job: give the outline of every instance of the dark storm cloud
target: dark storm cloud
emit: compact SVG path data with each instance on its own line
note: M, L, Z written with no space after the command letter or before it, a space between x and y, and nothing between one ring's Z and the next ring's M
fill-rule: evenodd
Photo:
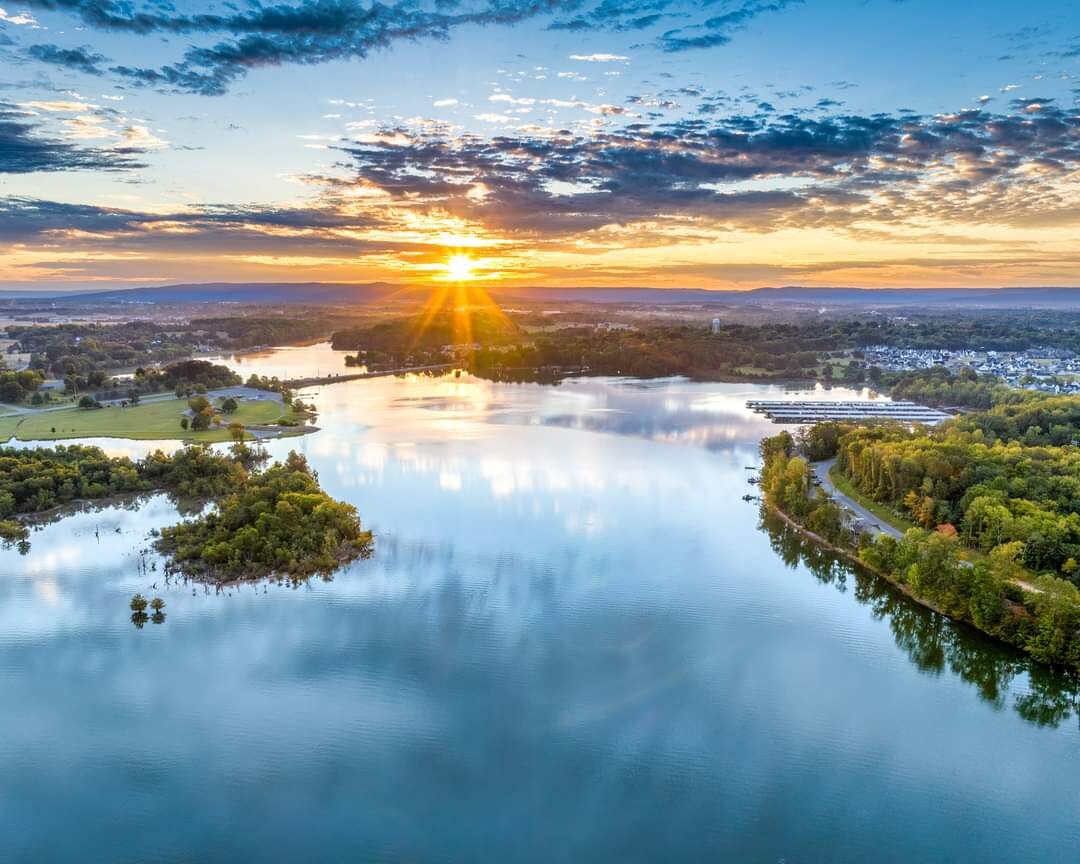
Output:
M555 20L549 25L549 29L556 30L582 31L600 29L613 29L619 31L630 31L647 29L666 17L683 17L677 10L680 5L676 0L604 0L591 8L569 18Z
M143 153L142 149L133 147L85 148L42 134L39 123L35 122L31 113L11 103L0 101L0 174L7 173L15 174L42 171L90 170L109 171L146 167L135 158Z
M26 5L39 10L64 12L75 16L91 28L144 35L162 33L197 35L221 34L232 37L208 46L191 46L179 62L154 68L119 65L112 71L146 85L165 86L209 96L224 93L229 85L255 67L288 63L315 64L341 59L366 57L372 51L400 41L447 38L453 28L465 25L508 25L533 17L577 8L579 0L452 0L423 7L412 0L364 5L348 0L303 0L297 3L260 6L227 14L184 14L165 4L137 4L122 0L27 0Z
M76 48L63 48L54 44L37 44L29 47L28 54L39 61L88 74L99 75L103 74L102 64L107 62L108 58L93 52L88 45Z
M22 196L0 197L0 243L68 243L74 233L93 242L108 240L110 250L137 250L149 247L163 251L190 249L209 251L288 253L292 251L329 252L355 251L376 245L381 249L397 248L395 244L383 243L375 244L350 236L335 234L336 229L361 230L384 226L377 215L346 215L331 207L271 207L212 205L172 212L147 212L43 200Z
M448 38L453 30L468 25L508 25L543 16L554 16L553 29L631 31L648 29L664 19L695 21L715 4L716 0L599 0L437 0L433 4L411 0L363 5L353 0L303 0L219 13L184 14L168 3L136 3L129 0L25 0L30 8L73 15L90 28L141 35L160 34L223 37L213 44L194 44L175 62L154 67L119 64L110 70L141 85L218 96L253 68L286 64L318 64L340 59L360 59L400 41ZM726 43L733 32L760 15L781 10L803 0L746 0L729 12L665 33L658 42L666 52ZM55 62L56 53L37 58ZM82 71L98 68L96 59Z
M790 6L803 4L804 0L749 0L736 8L724 14L707 19L702 24L671 30L663 34L658 41L659 46L666 52L676 52L720 46L729 43L734 32L744 27L752 20L764 14L782 11Z

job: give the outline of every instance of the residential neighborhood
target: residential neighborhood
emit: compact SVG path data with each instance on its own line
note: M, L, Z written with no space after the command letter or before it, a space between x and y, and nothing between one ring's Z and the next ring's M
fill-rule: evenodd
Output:
M875 366L888 371L918 370L940 366L955 372L967 366L981 375L991 375L997 377L1010 386L1056 393L1080 393L1080 358L1068 350L1052 348L1035 347L1019 352L936 349L907 349L875 344L853 352L853 356L863 355L862 359L869 368Z

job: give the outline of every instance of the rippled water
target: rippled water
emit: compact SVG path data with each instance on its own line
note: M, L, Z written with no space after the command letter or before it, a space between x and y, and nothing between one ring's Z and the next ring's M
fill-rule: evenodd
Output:
M741 499L759 438L776 428L744 409L745 399L780 393L779 387L581 379L555 387L416 377L362 381L312 390L322 432L270 445L275 457L295 448L306 453L330 493L355 503L377 536L375 557L301 588L259 584L218 594L189 586L165 587L159 571L140 570L148 532L179 518L165 496L69 517L34 532L30 554L0 551L0 860L22 861L1028 861L1074 861L1080 844L1080 738L1070 682L923 610L790 536ZM125 605L134 591L164 596L168 619L136 630ZM286 362L273 354L244 366L245 374ZM139 455L145 444L110 441L109 450Z

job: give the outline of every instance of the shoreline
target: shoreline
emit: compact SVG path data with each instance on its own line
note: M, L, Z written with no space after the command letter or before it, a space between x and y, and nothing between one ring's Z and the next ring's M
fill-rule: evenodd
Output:
M914 593L909 586L893 579L888 575L864 562L853 550L834 545L798 522L764 496L761 501L771 512L800 534L821 547L840 556L886 582L916 603L953 621L972 627L980 633L1012 648L1016 647L980 629L970 622L950 615L936 605Z
M171 577L178 577L187 583L208 586L219 590L266 582L289 583L301 583L316 578L332 582L335 573L358 560L364 560L372 556L373 548L358 551L338 549L335 555L336 566L329 570L318 570L303 574L291 574L287 571L272 570L265 573L245 574L223 579L216 578L211 568L205 567L200 570L189 570L171 561L170 554L158 548L156 540L150 544L155 553L166 560L165 573Z
M1022 646L1009 641L996 634L983 629L971 620L951 614L914 592L909 585L898 581L862 560L854 550L835 545L804 526L763 495L762 502L769 512L776 515L786 524L814 544L835 554L880 579L915 603L959 625L971 628L982 636L1015 651L1028 661L1047 668L1064 670L1072 674L1080 671L1066 664L1055 664L1038 659ZM1022 605L1006 600L1007 605L1012 614L1028 615ZM1017 605L1023 611L1017 614Z

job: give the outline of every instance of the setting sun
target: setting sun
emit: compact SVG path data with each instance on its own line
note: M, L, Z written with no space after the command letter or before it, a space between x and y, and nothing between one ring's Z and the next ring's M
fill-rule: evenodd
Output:
M473 273L474 263L468 255L460 254L456 254L449 257L446 266L447 278L456 281L464 281L473 278Z

